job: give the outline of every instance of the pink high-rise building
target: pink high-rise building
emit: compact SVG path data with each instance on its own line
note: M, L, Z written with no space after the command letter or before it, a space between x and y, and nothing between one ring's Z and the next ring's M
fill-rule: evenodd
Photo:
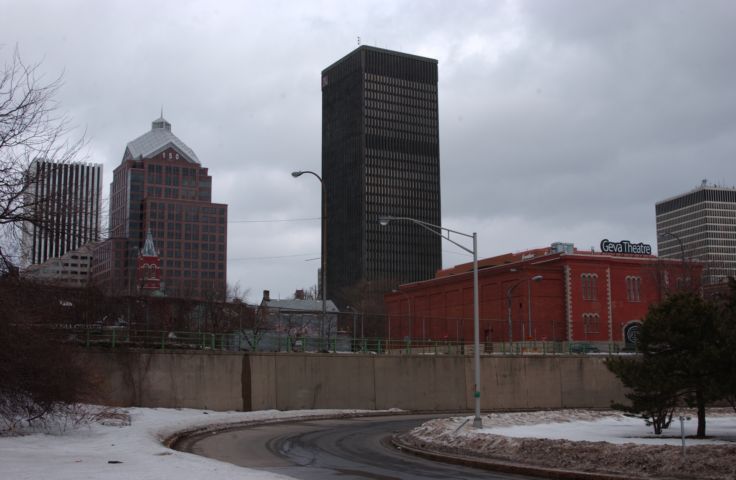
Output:
M96 248L92 271L93 281L107 293L121 295L138 295L144 285L138 285L137 260L146 242L146 233L149 228L160 260L161 291L168 296L201 299L223 299L226 291L227 235L227 205L212 203L212 179L192 149L172 133L170 123L162 117L153 121L151 130L127 144L121 164L114 170L110 197L109 238Z

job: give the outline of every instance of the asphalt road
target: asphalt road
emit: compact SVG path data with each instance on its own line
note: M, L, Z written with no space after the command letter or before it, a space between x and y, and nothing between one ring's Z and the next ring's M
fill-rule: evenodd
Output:
M354 479L397 480L426 479L506 479L511 480L534 479L534 477L497 473L427 460L411 455L402 453L386 445L384 440L395 432L408 430L428 419L437 416L417 415L394 416L302 421L258 426L192 438L181 443L179 448L198 454L242 466L283 474L295 478L309 480L337 478L344 480Z

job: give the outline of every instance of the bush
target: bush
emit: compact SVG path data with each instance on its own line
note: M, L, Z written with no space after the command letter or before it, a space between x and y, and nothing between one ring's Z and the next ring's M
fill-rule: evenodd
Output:
M44 329L34 329L27 326L14 324L0 325L0 415L0 432L16 430L22 426L31 426L45 423L50 417L61 414L66 415L73 411L69 409L77 403L94 401L95 385L89 373L80 360L77 348L60 342Z

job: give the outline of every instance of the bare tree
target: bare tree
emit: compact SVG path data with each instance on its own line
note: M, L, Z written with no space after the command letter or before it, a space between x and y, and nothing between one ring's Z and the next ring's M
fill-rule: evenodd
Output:
M50 81L44 81L39 64L27 64L23 62L17 47L9 60L5 62L0 74L0 269L11 272L18 263L17 256L22 228L30 223L44 229L43 220L35 214L34 206L46 200L30 193L34 180L30 167L34 160L41 159L63 164L69 162L78 157L85 142L83 136L76 140L69 140L71 129L69 118L59 111L55 98L62 84L61 75Z

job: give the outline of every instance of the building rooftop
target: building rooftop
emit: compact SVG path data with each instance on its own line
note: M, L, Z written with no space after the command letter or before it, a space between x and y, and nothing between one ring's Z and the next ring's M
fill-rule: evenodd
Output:
M327 72L353 55L361 51L373 51L400 57L438 64L438 60L431 58L402 52L365 45L360 45L355 49L330 65L322 70L323 75Z
M322 300L317 300L288 299L284 300L265 300L262 302L262 306L270 308L276 308L284 310L289 310L303 312L312 312L321 313L322 309ZM327 300L326 305L326 311L332 313L339 313L338 309L335 305L332 300Z
M632 253L628 252L599 251L580 249L576 248L573 243L557 242L547 247L532 249L485 258L477 260L479 270L507 265L518 264L529 261L538 261L544 258L551 258L562 255L573 256L604 257L614 257L624 259L634 258L639 259L657 260L657 257L651 254ZM443 269L436 272L435 278L442 278L473 271L473 262L468 262ZM636 247L644 244L633 244L627 241L611 243L626 243Z
M657 206L661 205L670 201L679 199L690 194L705 190L729 191L731 192L736 191L736 187L732 186L725 186L714 184L708 184L707 179L703 179L700 185L697 186L689 191L671 196L662 200L656 202L655 205Z
M130 158L135 159L150 158L168 148L173 147L190 163L200 164L198 158L192 149L171 132L171 124L161 116L152 122L152 129L148 132L140 136L127 144L124 159Z

